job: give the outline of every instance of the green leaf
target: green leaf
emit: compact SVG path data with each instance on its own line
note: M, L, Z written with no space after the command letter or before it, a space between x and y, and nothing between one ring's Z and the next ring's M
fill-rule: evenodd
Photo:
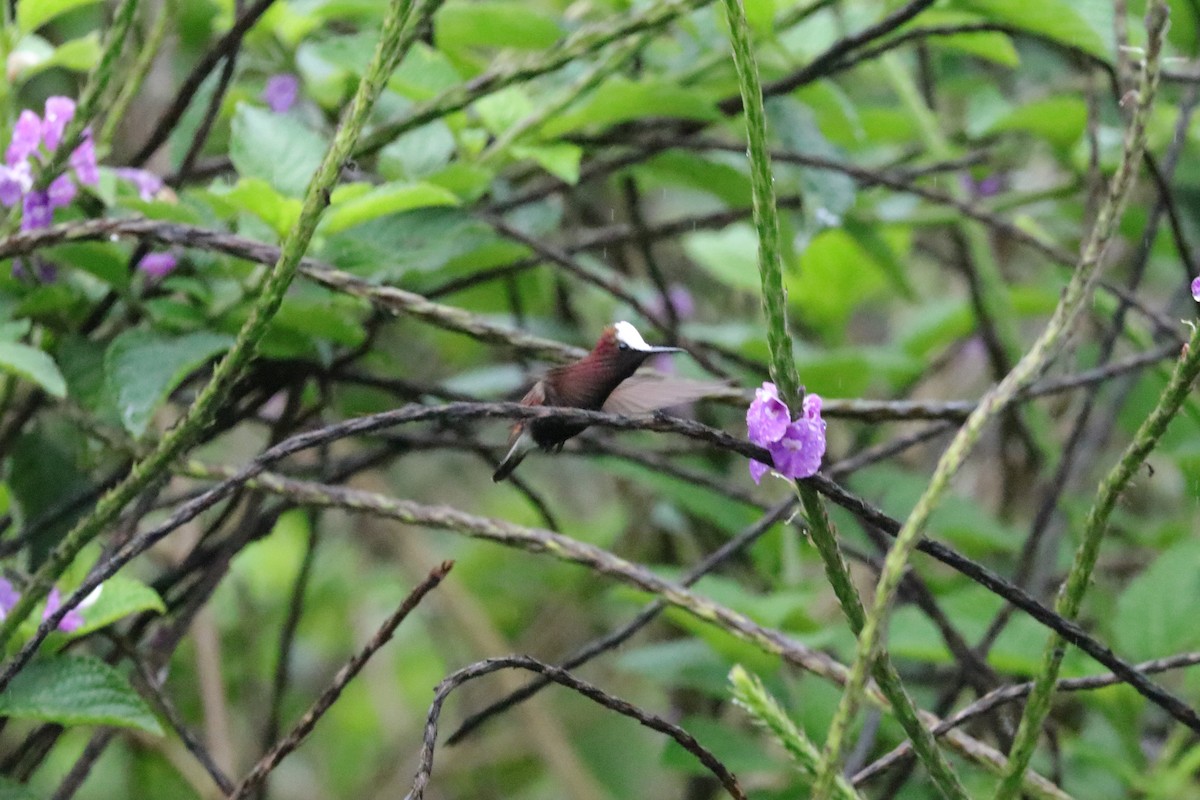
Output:
M434 18L435 39L440 49L446 50L473 47L506 47L535 50L550 47L563 35L556 18L538 10L525 3L499 2L492 0L471 0L467 2L448 2L440 8Z
M239 104L232 121L229 156L239 174L244 177L263 179L282 194L291 197L301 197L324 155L328 144L322 136L288 116L280 115L246 104Z
M263 179L242 177L232 188L213 187L212 193L229 201L234 207L254 215L266 223L281 237L294 226L300 215L302 203L299 199L284 196Z
M539 131L544 137L553 138L584 128L604 129L617 124L644 117L664 117L713 121L721 117L711 99L701 92L681 87L676 83L663 79L648 79L635 82L622 77L614 77L600 86L580 105L548 121Z
M1086 126L1087 114L1085 100L1072 94L1045 98L1022 106L996 121L989 129L988 133L1016 130L1024 131L1043 138L1056 147L1067 149L1080 139Z
M97 242L77 242L55 246L46 253L51 260L88 273L116 288L123 288L128 286L130 278L128 267L129 256L121 247L112 244Z
M1200 647L1200 628L1185 623L1200 603L1200 541L1186 539L1163 552L1152 565L1131 581L1118 600L1114 628L1118 649L1129 658L1136 660L1150 659Z
M0 715L56 723L66 726L85 725L102 725L135 729L161 736L163 731L151 710L114 668L93 657L59 656L33 662L15 677L0 697Z
M76 638L109 625L131 614L141 611L151 610L160 613L165 613L166 608L160 596L150 587L136 580L117 575L104 582L94 603L80 610L84 621L82 626L69 634L71 638Z
M752 227L745 223L735 223L722 230L714 231L698 231L686 235L683 239L683 247L688 256L723 284L732 288L748 292L758 292L761 286L757 268L758 237Z
M20 30L27 33L36 30L55 18L72 10L97 3L99 0L19 0L17 7L17 23Z
M448 190L427 182L411 183L392 183L373 188L365 193L343 202L331 205L321 222L320 231L325 234L334 234L381 217L415 209L436 206L458 206L458 198Z
M950 7L976 12L992 21L1006 23L1042 36L1059 41L1103 58L1109 57L1109 46L1099 33L1069 0L959 0Z
M431 207L375 219L347 232L329 236L322 252L322 257L342 268L379 280L393 280L410 270L432 271L440 269L453 259L471 252L497 238L487 225L456 208Z
M530 158L556 177L568 184L574 185L579 181L582 150L578 145L566 143L541 145L515 145L510 149L514 157L521 158Z
M405 179L410 180L424 178L441 170L448 164L455 151L456 143L453 134L444 121L436 120L403 135L382 149L379 154L379 168L382 175L391 180Z
M98 32L93 32L81 37L67 41L57 47L46 66L59 66L72 71L81 72L89 70L98 62L101 54L100 38Z
M137 438L143 435L154 413L165 401L176 387L194 371L214 356L228 349L233 343L232 337L208 332L198 332L174 338L143 330L130 330L121 334L112 342L105 356L105 373L108 390L116 402L124 427Z
M40 349L16 342L0 342L0 370L37 384L53 397L62 398L66 396L66 383L57 365L49 355Z

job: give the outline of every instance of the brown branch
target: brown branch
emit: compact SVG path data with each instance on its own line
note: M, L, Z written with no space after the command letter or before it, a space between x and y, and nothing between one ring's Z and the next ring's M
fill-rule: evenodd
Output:
M438 722L442 705L453 690L468 681L501 669L514 668L540 673L548 681L558 683L611 710L636 720L644 726L669 736L708 768L732 797L742 800L747 800L735 777L714 755L683 729L657 715L644 711L633 704L607 693L595 686L576 678L567 671L526 656L509 656L481 661L459 670L444 679L435 689L435 697L429 711L420 756L420 765L408 796L409 800L422 800L431 775Z
M319 720L338 698L347 685L361 670L372 656L391 639L396 629L417 606L429 592L436 588L451 570L454 562L445 561L430 572L428 576L407 595L395 612L386 619L366 645L339 670L332 683L313 703L289 733L267 752L228 796L231 800L241 800L288 755L297 748L311 732Z

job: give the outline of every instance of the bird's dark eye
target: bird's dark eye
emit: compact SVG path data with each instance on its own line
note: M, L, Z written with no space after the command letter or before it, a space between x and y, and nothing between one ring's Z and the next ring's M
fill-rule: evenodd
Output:
M624 351L629 349L629 344L625 342L620 342L618 346L620 350Z

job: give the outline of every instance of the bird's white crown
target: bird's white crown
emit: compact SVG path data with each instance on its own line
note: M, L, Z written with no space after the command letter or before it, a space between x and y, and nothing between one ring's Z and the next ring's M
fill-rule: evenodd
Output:
M631 349L641 351L650 351L653 349L643 338L633 325L626 321L618 321L614 326L618 343L626 345Z

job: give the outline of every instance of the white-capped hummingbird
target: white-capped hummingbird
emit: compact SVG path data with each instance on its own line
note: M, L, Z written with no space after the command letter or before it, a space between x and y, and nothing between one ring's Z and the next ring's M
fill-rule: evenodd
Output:
M699 399L725 387L711 382L675 378L656 374L634 374L654 354L683 352L681 348L649 345L631 323L621 321L605 328L591 352L576 362L551 369L536 382L519 403L528 406L546 406L598 410L619 414L645 413ZM587 428L588 424L551 419L519 420L512 428L508 451L493 475L494 482L506 479L535 446L547 451L560 451L565 442Z

